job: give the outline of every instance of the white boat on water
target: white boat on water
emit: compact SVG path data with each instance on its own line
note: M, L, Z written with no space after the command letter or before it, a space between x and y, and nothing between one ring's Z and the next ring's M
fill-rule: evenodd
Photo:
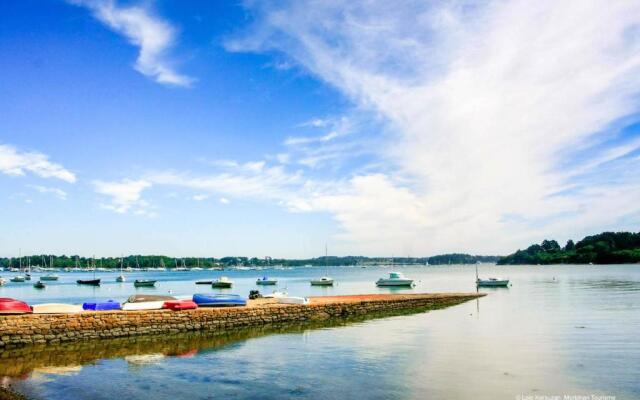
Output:
M476 265L476 283L477 287L509 287L509 279L504 279L497 277L491 277L487 279L480 279L478 275L478 269Z
M116 282L120 282L121 283L126 281L126 279L123 273L123 256L121 256L120 267L120 275L116 278Z
M313 286L333 286L334 282L333 278L329 277L328 274L328 254L327 247L325 244L325 275L318 279L314 279L310 280L310 284Z
M40 277L40 280L43 281L56 281L60 278L57 275L53 274L48 274Z
M9 280L11 280L11 282L25 282L26 278L23 276L15 276Z
M44 304L37 304L32 306L33 314L67 314L78 313L83 311L82 305L65 304L57 303L48 303Z
M310 302L309 298L303 297L297 297L291 296L293 297L280 297L278 298L278 302L282 304L291 304L306 305Z
M403 273L399 272L390 272L388 278L380 278L377 282L376 280L376 285L380 287L410 287L414 285L414 279L406 278Z
M278 281L276 280L278 279L270 278L269 278L265 276L262 278L257 279L256 284L257 285L276 285Z

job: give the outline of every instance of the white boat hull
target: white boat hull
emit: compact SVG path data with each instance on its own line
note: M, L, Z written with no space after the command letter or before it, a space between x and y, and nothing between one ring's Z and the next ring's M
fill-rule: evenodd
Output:
M47 304L41 304L33 305L32 308L34 314L69 314L78 313L84 311L81 305L64 304L54 303L49 303Z
M309 300L308 298L298 297L278 297L278 302L282 304L295 304L304 305L309 304Z
M165 302L165 300L160 301L154 301L142 302L132 303L126 302L122 304L122 310L128 311L149 310L153 310L162 309Z

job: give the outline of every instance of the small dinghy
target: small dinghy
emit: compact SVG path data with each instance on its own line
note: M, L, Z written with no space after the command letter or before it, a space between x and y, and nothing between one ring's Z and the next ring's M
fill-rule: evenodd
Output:
M280 297L278 298L278 302L282 304L291 304L306 305L310 302L309 298L303 297L295 297L291 296L293 297Z
M33 288L39 289L43 289L47 286L41 281L36 282L33 286L35 287Z
M109 301L97 302L86 302L82 306L84 310L98 311L102 311L121 310L121 304L113 300L107 300Z
M277 284L277 280L276 279L272 279L265 276L256 281L256 285L275 285Z
M79 305L66 304L54 303L49 303L47 304L38 304L31 307L34 314L65 314L78 313L83 311L83 306Z
M56 281L60 278L56 275L50 274L46 275L45 275L41 277L40 276L40 281Z
M233 284L233 280L232 282L228 277L224 276L217 279L212 282L212 287L215 288L231 288Z
M170 300L172 301L167 301L163 304L162 308L168 309L176 311L186 310L193 309L197 309L198 305L192 300Z
M239 295L231 294L193 294L193 301L200 307L222 307L245 306L247 301Z
M77 284L86 285L99 286L101 281L101 279L90 279L88 280L77 280Z
M32 313L30 306L26 303L21 301L10 298L0 298L0 314L21 314Z
M134 281L134 286L137 287L154 287L156 282L156 280L138 279Z
M122 310L129 311L152 310L157 310L162 309L165 302L165 300L160 300L158 301L152 301L138 302L132 303L126 302L122 304Z
M15 276L9 280L11 280L11 282L25 282L25 277L23 276Z

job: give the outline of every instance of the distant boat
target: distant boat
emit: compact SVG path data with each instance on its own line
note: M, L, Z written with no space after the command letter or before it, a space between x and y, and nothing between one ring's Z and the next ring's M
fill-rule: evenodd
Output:
M21 314L32 313L32 311L28 304L24 302L10 298L0 298L0 314Z
M134 281L134 286L137 287L154 287L156 282L156 280L140 279Z
M11 282L25 282L25 277L23 276L15 276L9 280L11 280Z
M45 304L40 304L31 306L34 314L61 314L78 313L83 311L83 307L80 305L65 304L53 303L49 303Z
M380 287L409 287L413 286L414 282L413 280L405 277L403 273L399 272L390 272L388 278L380 278L377 282L376 280L376 285Z
M256 281L256 285L276 285L278 281L276 279L272 279L265 276Z
M333 286L334 282L333 278L329 277L328 274L328 254L327 245L325 245L325 275L318 279L314 279L310 280L310 284L313 286Z
M37 281L33 286L35 287L33 288L39 289L43 289L47 286L41 281Z
M99 286L101 281L101 279L97 278L99 279L80 280L76 280L77 284L88 285Z
M240 296L235 294L194 294L192 300L200 307L219 307L242 306L246 306L246 300Z
M125 282L126 279L124 275L123 274L123 258L121 255L120 270L120 275L116 278L116 282Z
M282 304L291 304L306 305L310 302L309 298L303 297L278 297L278 302Z
M233 280L232 282L228 277L224 276L217 279L212 282L212 287L215 288L231 288L233 284Z
M52 274L48 274L41 277L40 278L41 281L56 281L60 278L56 275Z
M495 277L491 277L487 279L480 279L478 276L478 269L476 265L476 283L477 287L508 287L509 283L509 279L503 279Z
M211 285L213 282L213 280L201 280L194 282L197 284L202 284Z

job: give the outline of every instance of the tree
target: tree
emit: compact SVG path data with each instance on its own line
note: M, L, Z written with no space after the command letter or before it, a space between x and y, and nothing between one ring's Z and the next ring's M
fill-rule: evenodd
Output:
M565 251L573 251L575 248L575 242L574 244L573 240L569 239L566 244L564 248Z

